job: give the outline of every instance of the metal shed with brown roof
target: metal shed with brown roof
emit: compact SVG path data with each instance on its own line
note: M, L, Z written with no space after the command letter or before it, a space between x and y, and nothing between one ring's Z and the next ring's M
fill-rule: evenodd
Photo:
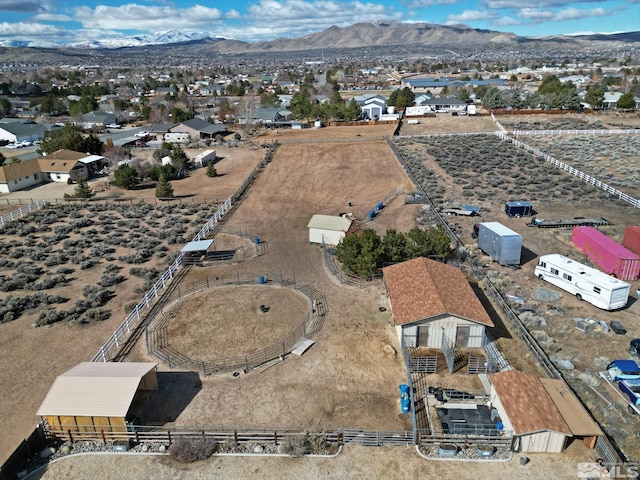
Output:
M69 432L127 432L127 424L134 419L142 401L150 390L156 390L158 386L156 374L156 363L146 362L83 362L57 377L36 414L44 418L52 434Z
M420 257L383 268L384 280L390 300L394 320L401 343L408 347L423 346L434 348L441 348L443 335L454 341L457 347L481 348L485 327L493 327L494 324L463 273L458 268L430 259Z
M535 452L558 453L564 450L568 439L575 436L582 437L596 437L602 433L588 413L569 389L563 380L541 379L534 375L515 370L509 370L489 375L491 386L490 398L493 407L497 409L505 429L513 431L515 437L519 438L521 452Z

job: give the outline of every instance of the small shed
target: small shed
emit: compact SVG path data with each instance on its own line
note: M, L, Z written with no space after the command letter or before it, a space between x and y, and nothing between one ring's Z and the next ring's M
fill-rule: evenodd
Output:
M497 410L505 429L513 431L522 452L560 453L564 450L572 437L581 437L587 447L593 447L597 436L603 433L563 380L540 379L534 375L515 370L509 370L490 374L489 379L491 383L490 394L491 406Z
M134 423L150 391L158 389L156 370L157 363L143 362L83 362L57 377L36 414L43 418L52 434L70 432L126 432L129 424Z
M307 226L309 230L309 242L319 244L323 243L331 245L338 245L340 241L345 237L347 232L351 226L352 220L344 217L317 214L312 217Z
M202 260L206 255L208 250L215 241L212 239L206 240L192 241L188 243L180 250L183 255L183 259L186 263Z

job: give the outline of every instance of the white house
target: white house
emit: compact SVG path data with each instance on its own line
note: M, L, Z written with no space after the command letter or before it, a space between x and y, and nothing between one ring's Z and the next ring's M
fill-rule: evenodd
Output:
M495 326L461 270L437 261L420 257L383 268L384 281L390 300L395 325L401 346L410 347L417 347L421 346L440 350L445 342L456 348L481 348L486 327Z
M30 141L32 142L43 138L47 130L47 128L43 125L30 120L18 119L4 119L0 123L0 140L6 140L10 142L19 143L25 141Z
M0 193L8 193L21 190L43 183L44 178L37 160L32 160L23 162L10 163L0 166Z
M508 370L502 372L489 374L491 407L496 409L505 429L514 433L516 445L523 452L561 453L573 437L582 438L586 447L593 448L596 438L603 433L563 380L544 379L516 370Z
M351 225L352 221L346 217L317 214L312 217L307 226L309 230L309 242L319 244L323 243L331 245L338 245L340 241L344 238Z
M70 150L58 150L58 151L48 154L37 160L45 181L50 181L63 183L67 183L69 180L76 181L80 178L87 180L89 177L89 169L86 163L80 160L92 156L87 154Z

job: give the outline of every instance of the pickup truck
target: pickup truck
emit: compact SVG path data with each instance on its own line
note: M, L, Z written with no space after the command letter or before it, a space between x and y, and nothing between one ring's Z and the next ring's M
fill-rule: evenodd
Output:
M442 209L440 213L443 214L448 215L473 216L477 216L478 214L476 211L472 210L466 210L468 209L453 207L455 208L446 208Z
M636 379L632 380L630 379L628 380L622 380L618 382L618 386L621 391L628 396L631 405L640 406L640 379ZM630 413L634 413L631 408L629 408Z

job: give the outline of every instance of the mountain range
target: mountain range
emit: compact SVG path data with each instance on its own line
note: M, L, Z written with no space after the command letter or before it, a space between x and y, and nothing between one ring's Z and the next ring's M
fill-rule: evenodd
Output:
M514 34L473 28L463 25L449 26L425 23L377 22L359 23L343 28L334 26L323 31L296 38L281 38L270 41L251 43L218 37L206 32L191 32L179 30L147 34L117 39L109 39L63 45L48 42L0 41L0 47L70 48L75 49L110 49L159 45L181 44L204 41L220 53L234 53L268 51L290 51L326 48L357 48L370 46L415 45L431 46L436 45L514 45L530 42L561 42L565 44L578 44L591 41L601 41L631 43L640 42L640 32L605 35L564 36L560 35L549 37L520 37Z
M123 62L144 63L153 60L163 62L172 59L199 61L221 55L246 54L260 55L265 58L270 55L276 56L307 55L312 51L328 53L332 50L344 54L351 49L355 55L365 55L374 51L395 55L427 54L438 55L445 53L472 52L479 54L494 52L529 52L535 54L554 51L564 54L572 51L576 53L601 52L606 49L614 53L623 50L640 49L640 31L608 35L602 34L575 36L558 35L547 37L522 37L514 34L473 28L463 25L449 26L425 23L379 22L361 23L342 28L336 26L298 38L281 38L270 41L252 43L217 37L205 32L188 32L177 30L113 40L107 40L71 45L0 44L0 58L6 63L66 64L78 62L100 63L113 59Z

